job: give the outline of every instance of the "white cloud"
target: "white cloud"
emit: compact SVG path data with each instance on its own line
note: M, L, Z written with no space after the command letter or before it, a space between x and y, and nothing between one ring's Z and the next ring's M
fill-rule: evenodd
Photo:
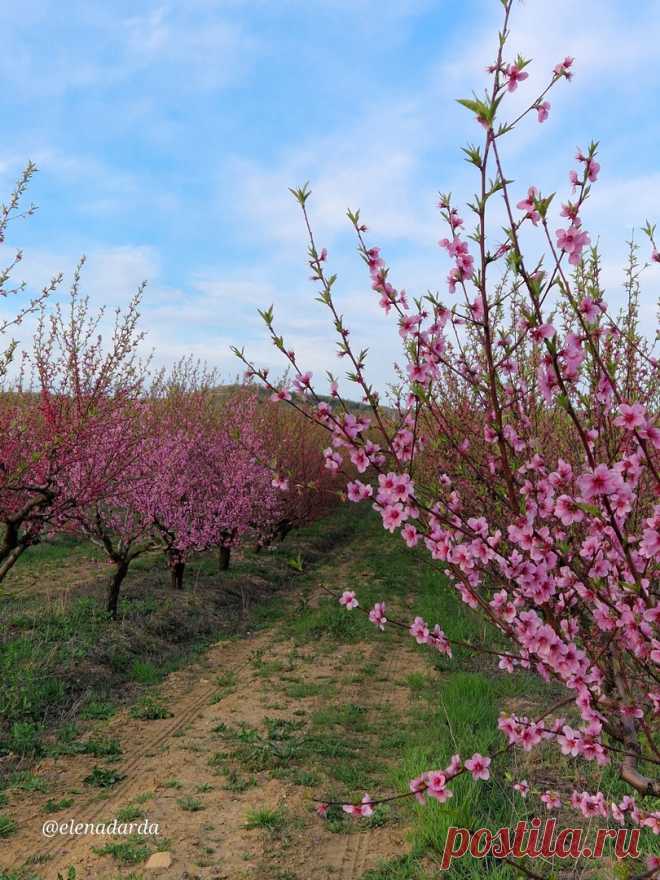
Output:
M16 92L37 99L60 97L68 93L119 86L138 81L143 89L145 74L153 70L157 76L155 84L175 84L177 92L195 89L218 89L231 82L247 68L259 46L241 25L223 16L223 9L206 16L190 15L190 5L171 3L153 7L148 3L91 4L71 2L63 24L61 3L44 0L5 12L2 17L4 50L0 58L0 71L5 82L11 82Z
M138 71L157 67L159 75L170 81L175 78L179 89L201 88L216 89L232 82L245 71L258 48L258 42L255 37L234 21L229 21L217 16L201 17L187 14L186 7L170 4L159 6L141 15L131 16L121 22L129 61Z

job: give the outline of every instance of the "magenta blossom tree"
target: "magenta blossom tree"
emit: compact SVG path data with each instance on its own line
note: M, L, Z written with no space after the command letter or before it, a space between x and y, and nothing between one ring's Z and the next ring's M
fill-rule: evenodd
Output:
M135 437L132 431L117 432L117 427L140 418L134 404L140 398L145 367L136 354L142 336L137 327L141 290L137 293L124 313L117 311L113 328L105 341L99 330L104 311L92 312L88 301L80 292L80 265L75 274L67 308L57 304L49 313L43 303L31 352L26 353L21 373L0 396L0 520L5 527L0 550L0 582L26 549L39 541L44 531L62 527L70 516L112 490L126 459L116 453L115 440L122 448Z
M321 302L329 309L338 337L338 355L350 365L347 375L371 409L369 418L322 402L312 378L275 330L272 307L262 313L274 344L289 362L298 396L272 384L268 375L236 350L248 369L284 401L327 429L331 439L324 453L326 468L341 474L349 463L360 475L345 486L350 502L368 502L382 517L383 526L409 545L424 547L465 603L489 623L493 645L473 646L497 657L503 674L522 668L561 685L566 695L536 718L503 714L499 722L502 744L492 755L454 756L447 768L430 769L411 781L409 796L443 802L452 796L452 780L463 773L484 781L497 771L497 758L512 748L528 751L544 742L597 768L612 765L631 792L618 802L609 802L604 791L572 790L567 803L586 817L598 816L660 831L658 723L660 719L658 569L660 550L658 364L637 323L640 267L634 245L626 273L627 302L619 316L610 314L602 285L600 259L586 227L588 198L601 172L595 143L577 153L563 204L536 181L521 191L504 165L503 143L518 125L544 123L550 110L548 91L573 76L573 58L563 58L550 73L547 86L512 118L507 113L507 96L524 86L529 60L506 55L512 0L502 0L504 22L485 95L459 101L475 117L483 143L464 150L477 175L477 191L468 206L476 231L465 233L467 219L447 194L440 197L438 210L447 230L439 243L450 262L446 293L413 298L394 283L380 250L368 243L359 212L348 212L379 305L397 323L402 344L398 370L400 386L391 407L383 407L366 375L366 352L356 350L333 297L337 276L327 273L328 252L316 245L309 214L310 188L295 189L309 236L308 260ZM420 643L451 657L452 645L440 622L393 620L381 601L368 614L377 629L396 626ZM378 799L368 796L343 808L354 815L369 815ZM359 597L347 590L339 600L352 613L359 613ZM490 220L495 206L507 216L504 231ZM522 241L526 236L543 255L530 259ZM556 792L538 792L556 809L563 801ZM651 262L660 260L650 224ZM526 781L516 781L516 791L527 794ZM342 403L333 378L330 391Z
M245 537L259 536L272 530L274 523L279 519L281 487L271 472L268 463L268 450L260 431L260 408L262 404L253 388L242 388L223 403L220 421L216 429L209 437L209 447L205 454L213 496L210 513L215 535L215 543L219 548L219 564L222 571L229 567L231 549Z
M136 422L117 422L107 431L101 456L96 460L102 463L108 452L112 457L116 468L112 480L104 485L104 490L86 503L78 503L59 526L65 530L76 532L103 550L113 568L108 587L106 608L113 618L117 617L120 592L132 562L145 553L158 547L152 531L153 521L150 514L153 482L153 468L156 463L154 433L143 429L150 419L147 405L142 408L142 420L139 424L138 436L132 436L130 432L136 430ZM87 476L83 470L83 484Z

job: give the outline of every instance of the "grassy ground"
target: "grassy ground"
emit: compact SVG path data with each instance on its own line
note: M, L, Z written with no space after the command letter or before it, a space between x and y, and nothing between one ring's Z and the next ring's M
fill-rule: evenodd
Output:
M486 755L496 739L496 721L502 704L522 690L534 693L534 681L518 676L503 676L458 648L452 661L434 654L424 647L417 649L427 668L404 677L414 699L411 710L393 726L390 718L383 717L377 748L386 760L382 783L387 791L405 791L409 780L424 770L446 766L452 754L459 751L466 756L478 751ZM440 622L449 638L475 641L483 637L478 620L447 588L443 576L426 565L423 553L407 551L400 543L378 533L379 523L365 522L358 582L354 585L364 607L382 598L406 620L418 614L431 622ZM476 783L464 776L454 785L455 797L443 806L434 802L422 807L410 800L398 803L387 810L410 825L411 853L365 875L365 880L422 880L437 875L433 865L441 853L449 826L498 828L508 824L511 814L511 796L496 783ZM317 609L308 609L287 626L289 631L301 641L320 638L349 642L369 638L396 640L403 638L398 633L377 635L364 615L342 610L334 600L323 600ZM483 876L484 866L469 859L453 868L447 876L470 878ZM489 876L499 880L514 876L508 867L489 866ZM367 669L364 686L378 673L378 669Z
M238 796L277 784L298 787L307 800L254 806L245 813L244 827L265 840L261 875L280 880L306 880L306 875L281 867L294 861L295 848L311 838L318 824L309 799L350 800L368 790L373 797L406 791L409 779L426 769L446 766L452 754L487 753L497 741L496 718L503 707L532 715L556 695L529 675L502 675L491 662L458 649L451 661L390 630L379 634L360 611L347 612L319 589L356 589L363 607L385 598L392 615L408 620L417 613L442 625L449 638L475 642L493 637L446 586L442 575L426 566L424 556L384 533L377 520L348 508L292 537L274 552L244 555L221 580L212 558L201 557L192 564L184 594L171 591L161 559L146 559L128 582L117 624L104 615L102 582L96 580L62 591L48 603L27 593L1 604L0 671L3 681L0 710L3 740L6 793L32 791L44 801L42 812L59 814L72 804L48 796L43 779L30 772L29 761L38 754L91 755L99 760L85 783L107 791L121 778L119 742L87 730L127 703L133 719L167 718L171 708L158 689L166 673L198 656L213 641L257 630L268 633L279 650L258 650L249 657L251 686L262 694L267 710L249 723L224 720L213 728L214 749L205 762L208 776L185 784L175 775L163 782L185 816L204 815L206 800L219 790ZM378 807L372 819L356 822L334 807L324 828L342 838L389 829L404 829L408 846L363 875L363 880L430 880L435 877L449 827L513 827L519 819L543 814L539 805L514 797L508 773L544 788L598 787L602 780L581 778L577 763L559 757L555 748L526 756L507 756L487 784L462 777L453 785L454 797L446 804L419 805L409 799ZM46 547L24 560L16 579L36 578L51 565L59 572L71 554L83 568L88 547ZM113 841L104 854L117 862L117 877L141 878L129 865L142 863L149 853L148 841ZM519 875L509 866L463 858L443 876L464 880L482 877L505 880ZM236 673L218 675L211 703L242 696ZM0 792L0 838L16 834ZM23 880L40 874L1 872L0 880ZM408 651L401 666L391 663L403 640ZM139 804L126 803L125 817L139 813ZM247 610L241 610L240 594L252 597ZM320 673L341 657L338 670ZM578 824L569 812L560 825ZM646 835L643 852L655 845ZM211 852L199 864L212 864Z
M235 559L229 571L217 573L217 560L210 555L199 556L187 567L184 591L172 590L162 555L154 554L136 560L123 587L118 622L111 621L105 611L105 592L110 568L101 561L95 547L66 538L38 546L23 556L4 585L8 594L0 597L0 756L12 753L12 762L0 762L0 774L18 758L33 758L55 747L48 736L58 729L69 740L75 720L111 717L117 705L132 700L220 638L237 637L247 627L257 625L273 597L286 592L293 575L288 562L302 552L312 565L346 537L351 524L341 515L330 521L314 524L290 536L288 543L257 553L247 550Z

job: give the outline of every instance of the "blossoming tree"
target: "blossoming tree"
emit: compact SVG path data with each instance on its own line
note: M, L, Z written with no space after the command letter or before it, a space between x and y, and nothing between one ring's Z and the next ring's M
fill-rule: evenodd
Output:
M154 418L150 488L141 498L143 515L151 521L154 538L165 549L174 587L182 588L186 561L191 553L219 548L224 567L228 566L231 549L247 533L258 531L261 523L272 521L279 494L273 486L271 472L263 462L265 454L258 426L260 405L253 389L240 389L222 397L217 393L215 374L188 360L177 365L168 377L161 377L155 385L150 403Z
M38 542L45 529L60 528L74 512L102 497L114 484L124 460L116 451L130 441L132 433L118 431L116 427L139 416L133 405L141 393L144 368L136 354L142 337L137 328L141 290L137 293L124 313L117 311L113 327L105 343L99 330L104 311L91 312L89 302L80 292L80 264L75 274L67 308L57 304L49 313L42 302L32 351L25 354L24 369L0 397L0 518L5 528L0 551L0 582L26 548Z
M265 464L273 473L272 484L277 490L275 503L261 520L258 546L265 546L276 538L283 540L291 530L317 519L327 513L338 501L341 487L330 470L325 467L321 452L325 444L325 430L311 423L293 409L276 405L291 394L284 388L279 388L269 401L264 401L255 409L256 431L264 450Z
M550 74L547 86L513 117L507 115L507 95L524 86L529 60L506 57L512 0L502 0L504 21L485 96L460 101L483 131L483 144L464 149L477 177L477 191L468 208L477 229L466 235L466 219L449 195L440 196L439 211L448 233L438 242L450 261L447 289L451 305L439 293L413 299L395 284L379 248L369 244L359 211L348 213L380 307L397 322L402 343L400 388L387 413L366 374L366 353L355 350L333 294L338 279L327 271L328 253L316 244L309 213L310 188L291 190L300 205L309 238L308 257L313 279L338 334L338 355L350 365L347 376L370 406L370 417L356 417L345 403L333 411L323 403L312 379L275 329L272 307L262 313L274 344L288 361L303 400L272 384L269 375L236 350L251 374L326 430L332 439L324 453L326 467L341 474L348 463L363 476L349 481L345 489L351 502L369 501L382 518L383 526L410 546L424 547L466 604L488 621L494 642L471 647L497 655L503 675L521 667L560 684L566 695L537 718L503 714L499 723L504 745L491 755L454 756L446 768L429 770L410 782L410 796L446 801L452 794L451 781L463 773L484 781L496 770L496 758L513 747L529 751L542 742L597 766L613 765L631 792L618 803L610 803L602 791L573 791L569 803L586 817L598 815L660 831L657 730L660 716L658 570L660 551L658 365L637 321L640 267L634 245L626 273L627 301L620 315L610 314L604 294L599 256L585 227L589 195L600 174L596 143L578 152L569 177L570 193L558 210L554 193L543 194L539 180L521 193L505 167L502 144L519 125L544 123L550 111L549 90L573 75L574 59L565 57ZM439 622L391 620L382 601L368 615L378 629L397 624L423 645L451 656L452 644ZM370 815L376 800L369 796L344 808L353 815ZM522 242L529 233L544 252L530 259ZM348 610L359 609L359 597L347 590L339 600ZM653 262L660 261L651 224L646 224ZM504 231L491 220L495 205L507 217ZM543 793L555 809L561 802L556 793Z

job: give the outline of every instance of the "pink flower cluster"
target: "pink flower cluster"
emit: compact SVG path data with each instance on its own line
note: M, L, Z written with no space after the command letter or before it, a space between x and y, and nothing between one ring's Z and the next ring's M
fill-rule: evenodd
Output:
M445 238L440 240L439 244L442 248L446 249L449 256L455 260L455 266L450 272L448 278L448 282L450 293L454 293L456 289L456 285L470 279L474 270L474 258L470 255L467 243L463 240L458 235L454 235L452 240Z

